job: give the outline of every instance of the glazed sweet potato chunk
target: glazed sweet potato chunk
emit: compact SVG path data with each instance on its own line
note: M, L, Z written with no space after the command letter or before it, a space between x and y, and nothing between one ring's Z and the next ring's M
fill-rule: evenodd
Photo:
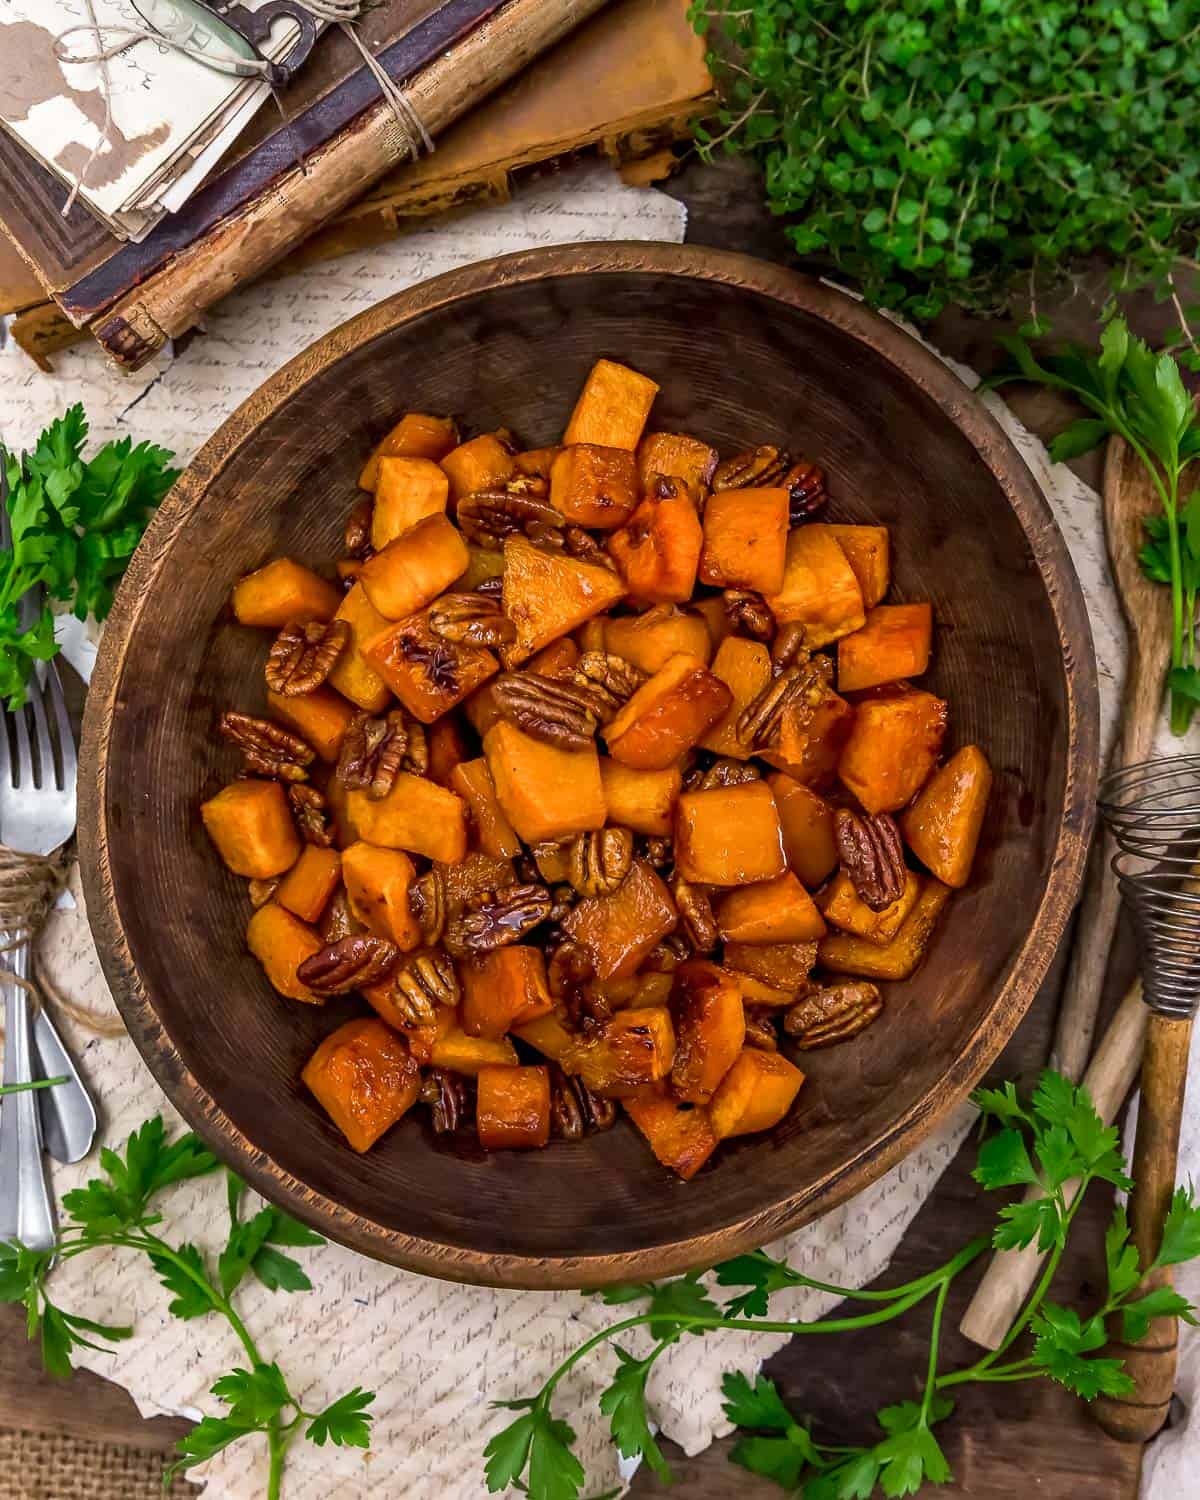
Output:
M379 715L391 702L391 692L381 676L364 658L363 649L366 643L387 628L389 622L371 604L360 583L354 583L340 604L335 617L346 622L350 629L350 642L335 663L327 679L330 686L358 707L373 715Z
M518 836L529 845L547 839L560 839L604 826L606 811L597 752L593 746L579 752L564 750L535 739L500 719L484 734L484 752L499 804Z
M522 1041L553 1061L559 1062L575 1044L577 1039L574 1033L567 1029L559 1012L555 1009L532 1020L515 1023L511 1033Z
M471 1037L455 1023L443 1031L436 1039L431 1050L430 1061L432 1066L442 1068L468 1076L477 1076L481 1069L488 1066L515 1066L518 1062L517 1051L507 1037L495 1038Z
M635 860L628 875L614 894L583 898L563 923L564 930L582 946L591 958L597 978L603 980L625 978L634 974L657 943L677 925L678 913L668 890L656 873L643 860Z
M918 876L908 871L902 896L880 911L875 911L859 898L852 882L840 871L818 897L818 904L827 922L842 931L855 934L879 946L885 946L894 938L919 897L921 883Z
M611 530L623 525L630 517L639 499L636 467L633 454L627 449L580 443L562 449L555 460L550 474L550 502L573 524L594 529Z
M796 875L789 871L773 880L734 889L720 899L715 908L719 931L723 940L750 943L807 942L824 936L827 923Z
M803 525L791 531L787 540L784 580L779 591L765 598L778 624L799 623L805 627L805 643L811 648L819 647L861 628L865 620L862 594L856 576L839 544L822 525Z
M287 624L331 620L341 602L339 590L306 567L286 557L273 561L243 578L235 585L232 596L233 611L240 624L278 629Z
M921 690L908 690L858 703L852 727L838 763L838 776L869 813L892 812L904 807L929 778L941 749L946 730L948 706L945 701Z
M457 437L456 427L451 419L419 413L406 413L377 446L368 459L359 477L359 487L368 491L375 491L378 479L380 462L385 457L403 457L422 458L436 462L443 458L455 444Z
M509 537L504 548L503 610L517 630L516 642L502 651L505 666L512 670L553 641L573 631L589 619L612 607L622 595L623 587L617 575L606 568L538 548L521 537Z
M719 649L720 645L734 630L726 609L724 597L715 595L693 600L688 608L688 612L699 615L704 621L708 631L713 650Z
M703 530L693 501L677 480L658 479L653 493L640 503L625 526L612 533L608 548L618 567L631 600L638 604L688 601L694 591L703 541Z
M456 706L499 671L499 662L492 652L484 648L445 641L432 630L427 609L388 626L364 644L363 655L368 665L375 670L413 716L429 725Z
M785 854L789 866L808 889L816 889L838 865L833 808L807 786L790 776L776 772L767 779L774 796L781 824Z
M839 543L858 581L865 609L872 609L886 594L889 584L889 534L886 527L866 525L828 524L823 528Z
M400 849L384 848L359 840L346 848L342 856L342 872L351 913L371 933L394 942L403 951L413 950L421 944L421 931L410 905L410 892L417 875L411 859Z
M571 638L563 637L544 648L528 661L525 669L532 673L555 679L569 677L578 662L580 654L579 648Z
M878 606L868 611L865 626L838 642L838 688L843 693L867 689L920 675L928 668L932 635L932 611L929 603Z
M549 479L554 461L562 450L558 444L520 452L515 455L517 471L524 475Z
M464 960L459 969L462 986L461 1027L469 1036L499 1038L514 1026L527 1024L552 1011L554 1004L547 987L545 959L541 951L534 947L518 944L501 948L480 957Z
M716 449L694 437L674 432L649 433L639 442L636 457L638 477L642 491L649 492L657 475L682 480L695 499L706 497L719 457Z
M779 1123L789 1111L804 1080L804 1074L780 1054L747 1048L732 1065L709 1105L709 1113L714 1133L718 1139L769 1130Z
M712 495L706 505L703 522L704 542L698 569L701 582L719 588L750 589L765 595L777 595L783 587L789 525L789 491L783 488L735 488Z
M497 858L512 858L521 852L521 842L499 803L486 759L482 757L459 765L451 775L450 787L466 804L470 821L472 843L482 852Z
M801 941L762 943L730 940L724 944L724 964L739 975L748 975L777 991L794 993L807 979L817 959L818 943ZM744 996L748 1003L770 1003L759 1001L748 993Z
M561 1064L566 1072L579 1076L591 1091L604 1097L625 1098L635 1095L643 1086L663 1080L671 1070L675 1052L675 1040L670 1013L665 1006L621 1010L588 1036L577 1038L574 1045L566 1051Z
M823 787L832 783L854 723L855 709L835 692L827 690L815 704L802 701L788 706L782 716L777 740L774 745L757 752L760 758L805 785Z
M451 500L455 503L469 495L491 486L504 484L516 471L516 460L511 448L497 433L483 434L456 447L441 459L441 465L449 480Z
M365 1152L414 1105L420 1090L420 1072L403 1039L376 1017L351 1019L326 1038L315 1051L301 1074L304 1082L355 1151Z
M443 715L428 730L429 768L429 777L440 785L448 787L454 768L473 757L463 727L455 713Z
M697 959L682 963L675 974L670 1007L675 1036L675 1055L671 1073L671 1086L677 1098L694 1103L707 1103L743 1047L745 1036L745 1017L740 987L735 975L713 963Z
M371 528L371 546L377 553L418 522L429 516L444 514L448 504L449 484L446 474L438 464L428 459L416 457L385 457L380 460Z
M416 613L449 587L466 569L469 559L466 543L456 527L441 513L423 518L365 562L359 579L373 607L387 619L395 621Z
M992 782L991 767L979 746L969 745L959 750L930 779L900 820L904 836L913 853L942 883L958 889L967 883L981 831Z
M727 710L733 698L729 688L710 671L700 659L681 654L671 658L655 675L639 687L603 731L612 758L637 770L663 770L675 764Z
M341 877L341 856L337 850L306 844L299 858L280 883L275 894L275 901L302 921L311 924L317 922L337 887Z
M951 893L950 888L932 878L923 884L915 904L892 940L885 946L880 946L862 937L846 933L829 933L818 945L819 960L825 968L833 972L871 979L906 979L915 972L925 955L941 912Z
M461 798L424 777L400 772L385 797L374 801L363 791L351 790L347 798L348 813L361 838L370 843L423 855L449 864L462 860L467 853L467 831L466 808Z
M479 1143L485 1150L543 1148L550 1138L550 1090L549 1069L544 1066L489 1065L480 1069L477 1078L476 1120Z
M332 764L337 761L346 732L355 712L353 706L329 687L319 687L313 691L299 696L286 697L269 690L266 695L267 706L271 716L285 724L307 742L322 760Z
M324 997L313 992L297 978L297 970L301 964L324 946L314 929L274 902L270 901L253 913L247 927L247 946L260 963L271 985L283 996L312 1004L324 1004Z
M715 722L700 742L700 747L718 755L743 760L749 759L753 751L752 746L737 734L737 719L771 679L772 671L769 649L762 643L731 635L718 648L711 668L713 675L726 684L732 696L730 705L720 719Z
M600 759L601 780L609 822L651 837L670 837L673 825L674 809L682 788L682 773L677 765L657 772L627 767L607 756Z
M676 869L683 878L697 884L729 886L750 884L780 876L786 869L779 818L770 789L763 781L682 794L677 805L675 828Z
M645 1138L657 1160L686 1181L694 1177L716 1148L718 1141L707 1109L703 1106L693 1107L678 1101L665 1087L655 1091L645 1090L638 1097L625 1100L624 1107L632 1122Z
M693 656L708 664L712 656L712 643L705 620L697 613L683 610L672 604L659 604L637 615L611 617L603 622L604 638L595 649L603 649L621 657L651 676L660 670L672 656L683 653Z
M600 359L594 365L577 400L563 436L563 445L590 443L626 449L632 452L636 449L659 386L654 381L628 367L607 359Z
M502 551L491 550L472 544L468 544L468 562L466 570L456 584L456 589L464 591L473 591L486 581L497 578L502 578L504 570L504 555Z
M274 780L247 779L234 782L201 806L203 824L225 863L233 873L255 879L271 879L289 869L300 855L302 847L283 786Z

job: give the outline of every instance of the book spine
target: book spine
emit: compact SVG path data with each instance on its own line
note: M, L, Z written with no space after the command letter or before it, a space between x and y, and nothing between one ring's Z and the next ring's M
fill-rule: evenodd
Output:
M272 265L297 244L410 155L409 142L388 104L382 101L310 158L303 169L293 169L130 292L91 326L94 335L121 369L136 370L173 338L193 327L208 307ZM606 0L510 0L503 8L409 81L404 90L414 110L434 137L601 7Z

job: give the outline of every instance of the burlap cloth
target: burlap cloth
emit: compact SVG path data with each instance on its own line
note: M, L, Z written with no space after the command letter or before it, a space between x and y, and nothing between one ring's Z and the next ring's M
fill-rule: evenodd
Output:
M0 1428L0 1500L183 1500L197 1496L194 1486L180 1479L165 1488L162 1482L163 1462L157 1453L60 1433L34 1432Z

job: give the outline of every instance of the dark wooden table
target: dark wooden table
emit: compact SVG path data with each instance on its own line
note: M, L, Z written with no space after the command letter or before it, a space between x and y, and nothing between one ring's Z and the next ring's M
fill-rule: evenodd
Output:
M1140 1452L1104 1438L1075 1398L1048 1383L963 1388L955 1416L941 1431L956 1483L938 1492L950 1500L1011 1500L1018 1486L1046 1500L1132 1500L1137 1491ZM881 1329L822 1341L818 1358L808 1340L796 1340L767 1365L795 1409L812 1416L834 1441L869 1441L875 1409L918 1392L927 1352L928 1310L920 1308ZM88 1373L63 1386L45 1378L35 1351L25 1343L16 1308L0 1308L0 1427L64 1431L151 1451L166 1451L188 1424L174 1419L142 1421L125 1390ZM667 188L689 207L688 241L748 251L770 259L790 259L781 227L765 212L757 176L739 163L709 167L691 162ZM886 1283L903 1282L941 1263L992 1222L994 1210L969 1177L975 1151L968 1141L912 1224L887 1272ZM1112 1203L1098 1193L1081 1215L1053 1293L1058 1300L1087 1307L1103 1284L1102 1234ZM671 1453L680 1481L673 1493L682 1500L708 1500L736 1494L740 1500L768 1500L782 1491L728 1464L728 1441L690 1460ZM992 1075L1032 1083L1047 1057L1061 979L1060 964L997 1063ZM981 371L997 361L995 334L1005 323L947 312L929 333L936 347ZM1099 269L1041 303L1058 330L1086 341L1094 337L1095 315L1105 296L1103 271ZM1043 436L1054 433L1071 411L1047 393L1017 391L1010 400L1025 424ZM972 1362L978 1353L955 1330L973 1282L968 1277L948 1306L943 1368ZM1139 298L1128 310L1138 332L1160 341L1170 322L1169 310ZM1128 943L1122 961L1113 969L1109 1006L1129 975ZM644 1497L665 1492L644 1472L634 1481L633 1495ZM1091 483L1098 483L1098 459L1094 455L1074 465Z

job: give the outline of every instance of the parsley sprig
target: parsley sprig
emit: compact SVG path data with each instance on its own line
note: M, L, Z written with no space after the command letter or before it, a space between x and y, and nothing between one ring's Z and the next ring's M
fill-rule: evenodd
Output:
M743 1432L730 1455L734 1462L812 1500L870 1500L871 1496L901 1497L953 1477L935 1430L955 1409L949 1392L960 1385L1051 1378L1086 1399L1127 1393L1132 1385L1119 1360L1100 1352L1118 1326L1125 1341L1140 1338L1153 1318L1168 1315L1196 1321L1188 1300L1170 1288L1141 1289L1149 1270L1200 1257L1200 1210L1189 1188L1176 1190L1154 1266L1140 1266L1123 1208L1116 1211L1106 1237L1107 1289L1100 1304L1086 1315L1047 1299L1087 1187L1097 1181L1130 1188L1114 1127L1104 1126L1085 1090L1048 1070L1025 1102L1012 1084L976 1092L983 1130L974 1177L985 1190L1036 1187L1036 1196L1000 1207L993 1236L973 1240L943 1266L898 1287L854 1290L815 1280L760 1250L715 1267L715 1288L737 1288L737 1294L718 1304L698 1271L664 1283L615 1286L600 1294L610 1306L641 1305L641 1310L595 1333L568 1356L534 1395L497 1404L519 1414L490 1440L485 1451L486 1483L492 1493L514 1487L535 1500L578 1500L585 1481L571 1427L551 1410L555 1391L569 1371L595 1351L610 1345L618 1363L598 1400L620 1455L641 1456L661 1479L670 1479L669 1465L657 1442L646 1396L647 1378L659 1358L680 1339L719 1329L811 1336L830 1335L889 1322L921 1303L931 1303L930 1353L920 1394L877 1411L878 1436L862 1446L831 1443L789 1410L773 1381L731 1373L724 1378L725 1414ZM939 1366L940 1335L950 1286L990 1245L1000 1249L1037 1245L1048 1257L1038 1284L997 1349L965 1368L943 1372ZM846 1297L866 1310L816 1321L769 1320L771 1297L790 1288L807 1288ZM641 1335L644 1353L628 1346L631 1335Z
M162 1118L156 1115L130 1135L122 1154L106 1148L99 1153L103 1175L64 1195L65 1222L52 1249L35 1252L16 1242L0 1242L0 1301L24 1304L28 1338L40 1340L43 1363L49 1373L62 1379L72 1374L72 1350L81 1347L96 1349L133 1337L132 1327L102 1324L59 1308L46 1288L54 1264L105 1246L142 1252L171 1296L168 1312L184 1321L215 1313L227 1320L245 1352L247 1364L219 1377L210 1392L225 1409L220 1416L206 1416L177 1443L178 1456L165 1477L204 1462L236 1441L259 1434L267 1439L270 1461L267 1500L278 1500L287 1448L301 1432L311 1443L368 1447L373 1393L356 1388L321 1409L307 1410L293 1393L278 1365L264 1359L235 1305L233 1296L249 1274L269 1290L299 1291L312 1288L304 1269L284 1250L321 1244L323 1239L271 1205L243 1218L244 1183L226 1172L230 1233L213 1269L197 1245L169 1243L159 1231L158 1195L175 1183L217 1172L220 1164L192 1132L168 1142Z
M5 501L12 532L12 549L0 550L0 695L12 709L25 702L26 686L35 661L50 659L56 652L52 610L43 604L34 625L21 629L18 602L32 590L44 587L49 596L70 606L77 618L103 620L111 608L114 590L154 511L177 476L170 452L146 441L134 446L129 436L103 446L86 462L82 456L89 428L81 405L74 405L42 433L32 451L19 456L0 447L8 493Z

